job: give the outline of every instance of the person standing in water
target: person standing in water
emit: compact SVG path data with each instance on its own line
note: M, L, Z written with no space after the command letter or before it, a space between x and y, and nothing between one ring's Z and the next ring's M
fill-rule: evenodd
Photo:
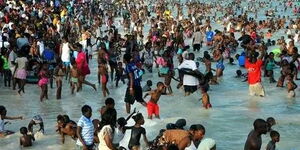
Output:
M81 44L77 44L78 52L76 60L75 59L78 68L79 74L79 87L80 91L82 88L82 84L85 84L91 86L96 92L96 85L89 82L85 79L86 77L86 75L90 74L90 70L87 62L87 58L85 52L83 52L83 46Z
M94 126L91 119L92 113L92 109L90 106L86 105L84 105L81 110L82 110L82 115L77 124L77 135L78 139L76 144L81 148L83 148L83 150L93 150L94 148L94 141L93 143L94 137Z
M61 61L59 64L58 62L58 64L54 71L54 74L56 82L57 90L56 95L56 99L58 99L56 100L61 99L62 86L62 82L63 78L65 75L65 73L63 69L63 65Z
M49 78L48 65L46 64L42 64L42 66L40 67L42 67L38 75L40 79L39 78L38 86L41 87L41 91L40 100L42 102L44 98L48 99L48 86Z
M148 103L147 103L148 119L152 119L152 115L154 114L156 118L160 119L159 111L159 107L157 103L159 100L161 95L165 94L164 92L165 86L162 82L158 82L157 85L157 89L156 89L145 94L144 98L145 98L149 95L151 95L151 97Z
M130 54L126 53L124 56L123 60L126 65L125 71L128 75L129 83L128 82L128 87L126 91L125 99L124 100L126 104L126 111L129 115L131 107L131 106L134 102L136 100L144 106L146 107L147 105L148 104L144 101L142 93L142 88L140 83L141 79L141 75L140 74L141 70L139 70L132 60L132 56Z
M131 130L131 136L129 141L129 145L128 146L129 150L140 150L140 139L142 134L144 139L144 140L147 146L149 145L148 140L146 136L146 131L144 127L143 129L142 125L145 123L143 115L140 113L136 114L136 115L132 117L134 119L135 123L136 124L132 127L131 128L132 132Z
M20 146L24 147L28 147L32 146L32 141L35 141L35 139L32 135L28 135L28 131L26 127L21 127L20 130L21 135L22 133L22 137L20 137Z
M249 134L244 147L244 150L260 150L261 148L262 142L261 135L267 133L267 127L268 125L266 121L262 119L256 119L253 124L254 128Z
M249 93L251 96L258 95L262 97L266 96L265 95L265 92L261 83L261 70L263 63L262 58L263 58L265 54L265 50L260 47L261 53L259 56L258 52L255 52L255 47L253 46L249 46L247 52L247 56L245 64L245 66L248 71L248 77L249 89Z

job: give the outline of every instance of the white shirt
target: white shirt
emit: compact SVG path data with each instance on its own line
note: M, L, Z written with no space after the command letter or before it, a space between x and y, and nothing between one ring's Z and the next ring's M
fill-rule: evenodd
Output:
M119 144L122 139L123 139L125 135L120 129L116 128L115 127L115 131L113 141L114 144Z
M183 78L183 85L193 86L197 86L199 84L199 80L195 77L190 75L185 74ZM198 69L196 65L195 61L191 60L184 60L183 63L178 66L178 69L182 69L183 68L187 69L196 70Z
M111 137L112 139L113 135L112 136L113 132L112 129L110 125L105 125L107 126L104 126L98 134L99 142L98 149L101 150L111 150L106 144L105 140L105 136L107 136L107 135Z
M198 32L195 32L193 36L194 40L193 44L200 44L202 40L203 37L200 31L196 31Z
M186 147L185 150L197 150L196 146L194 144L192 140L190 146Z
M4 130L4 124L5 122L3 118L3 121L0 115L0 132L3 132Z
M61 60L64 62L70 62L70 52L69 43L63 43L62 45L62 49Z
M40 56L42 56L43 52L45 48L45 46L43 42L42 41L38 41L37 44L39 47Z

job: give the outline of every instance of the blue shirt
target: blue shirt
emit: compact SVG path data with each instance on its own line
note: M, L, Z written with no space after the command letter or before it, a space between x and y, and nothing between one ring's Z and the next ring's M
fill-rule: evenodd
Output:
M91 119L89 118L84 117L86 116L81 116L81 117L78 122L77 125L78 126L82 127L81 135L83 140L84 141L86 145L91 145L93 144L94 136L94 126ZM82 144L79 139L78 139L76 144L82 146Z
M245 56L242 55L238 57L239 66L244 66L245 64Z
M126 74L132 73L133 75L134 82L134 86L140 86L141 78L141 73L140 75L141 70L137 68L137 67L134 63L130 62L132 63L127 64L125 70ZM129 83L130 85L130 80Z
M210 31L209 31L207 32L206 33L206 38L208 42L211 42L212 41L214 36L214 32Z

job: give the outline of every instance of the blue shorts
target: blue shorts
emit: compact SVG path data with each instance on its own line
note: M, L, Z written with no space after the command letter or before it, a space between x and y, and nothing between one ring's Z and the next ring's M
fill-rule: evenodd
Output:
M63 65L66 67L68 67L72 64L69 62L63 62Z

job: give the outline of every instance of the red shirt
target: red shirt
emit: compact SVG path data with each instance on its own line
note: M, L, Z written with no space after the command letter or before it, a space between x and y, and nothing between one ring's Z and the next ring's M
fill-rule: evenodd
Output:
M250 63L248 59L246 59L245 66L247 68L248 72L248 82L249 84L253 84L261 82L261 68L263 63L261 59L259 59L254 63Z

